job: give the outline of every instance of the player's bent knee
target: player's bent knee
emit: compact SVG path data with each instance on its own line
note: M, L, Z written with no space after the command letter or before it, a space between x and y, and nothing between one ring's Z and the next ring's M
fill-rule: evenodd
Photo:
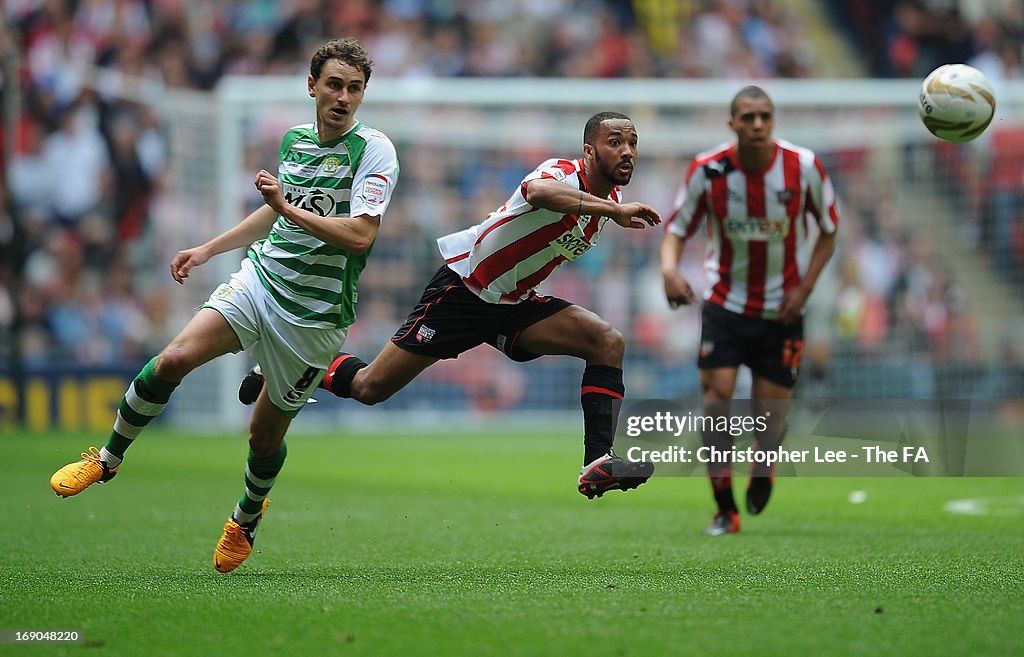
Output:
M157 377L165 381L175 382L180 381L194 368L191 358L187 356L183 349L174 345L169 345L159 356L153 367Z
M625 348L625 340L624 336L620 331L609 325L606 338L609 350L620 354L624 354Z
M592 332L587 342L588 348L587 361L599 361L617 365L621 363L625 350L625 340L623 334L609 324L603 322L596 330Z

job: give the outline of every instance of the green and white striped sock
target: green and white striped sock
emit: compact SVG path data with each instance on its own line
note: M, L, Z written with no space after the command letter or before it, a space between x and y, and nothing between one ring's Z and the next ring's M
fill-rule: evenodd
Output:
M120 464L126 450L150 422L164 410L171 395L178 384L164 381L157 377L155 371L156 356L147 363L129 386L119 406L113 429L107 443L101 452L109 467L115 467Z
M237 504L232 517L240 524L246 524L259 517L264 500L273 486L287 456L287 448L286 443L282 442L280 451L273 455L266 457L257 457L250 451L245 472L245 489Z

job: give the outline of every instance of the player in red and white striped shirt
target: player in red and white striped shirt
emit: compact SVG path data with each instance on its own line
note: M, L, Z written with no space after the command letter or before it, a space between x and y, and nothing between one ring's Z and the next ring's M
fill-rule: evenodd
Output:
M608 216L586 214L579 208L550 208L527 198L531 184L535 190L544 186L565 195L565 189L593 192L584 172L585 158L575 160L555 159L547 160L525 178L505 204L490 214L484 222L438 239L438 246L447 267L461 276L463 283L484 302L501 304L518 303L536 296L535 288L558 267L581 256L597 243ZM620 203L620 188L615 184L605 195L605 189L596 190L614 204ZM583 200L582 194L574 194Z
M578 490L590 499L609 490L634 488L653 474L653 463L626 461L612 454L617 404L624 394L622 367L625 346L622 334L592 312L558 298L539 295L535 289L559 266L579 257L595 245L607 220L627 228L643 228L661 223L660 215L646 203L620 203L620 187L629 183L636 163L638 136L632 120L614 111L593 115L584 128L582 159L550 159L528 174L508 200L480 224L437 240L445 262L427 285L420 301L390 342L369 365L349 354L338 356L321 385L341 397L351 397L367 405L384 401L441 358L452 358L485 342L517 361L528 361L543 355L570 355L586 361L581 388L584 423L584 466L577 481ZM250 372L239 391L241 400L254 399L262 381Z
M825 170L812 151L772 137L775 105L761 87L747 86L733 98L729 125L737 140L699 154L692 161L670 217L660 251L660 261L667 301L673 307L696 302L696 294L678 270L686 243L704 224L708 239L704 265L709 284L703 296L701 348L698 361L706 415L728 414L740 364L748 365L753 375L753 412L759 416L770 410L767 430L756 435L758 449L777 450L785 433L785 413L797 376L803 345L803 308L821 272L833 253L839 216L834 190ZM717 535L739 531L739 513L732 494L730 467L708 466L718 510L706 533ZM755 466L747 491L746 506L751 515L762 512L773 487L772 471ZM728 448L733 442L728 433L706 431L703 437L705 445Z

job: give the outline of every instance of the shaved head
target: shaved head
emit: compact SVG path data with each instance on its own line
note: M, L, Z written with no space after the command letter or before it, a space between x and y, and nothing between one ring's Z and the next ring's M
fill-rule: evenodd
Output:
M737 110L738 102L743 99L756 100L767 100L774 111L774 105L766 92L760 87L755 85L751 85L743 88L734 96L730 105L730 116L734 116Z

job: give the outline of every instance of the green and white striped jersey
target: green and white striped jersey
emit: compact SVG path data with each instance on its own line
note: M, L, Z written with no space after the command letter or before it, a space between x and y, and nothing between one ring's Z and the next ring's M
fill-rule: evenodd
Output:
M322 143L318 140L314 124L298 125L287 131L281 141L278 173L284 195L289 203L324 217L383 216L398 178L399 166L394 146L383 133L358 122L339 139ZM359 255L325 243L279 215L266 239L255 242L247 252L263 284L286 321L305 327L344 328L355 322L358 279L366 264L369 252Z

